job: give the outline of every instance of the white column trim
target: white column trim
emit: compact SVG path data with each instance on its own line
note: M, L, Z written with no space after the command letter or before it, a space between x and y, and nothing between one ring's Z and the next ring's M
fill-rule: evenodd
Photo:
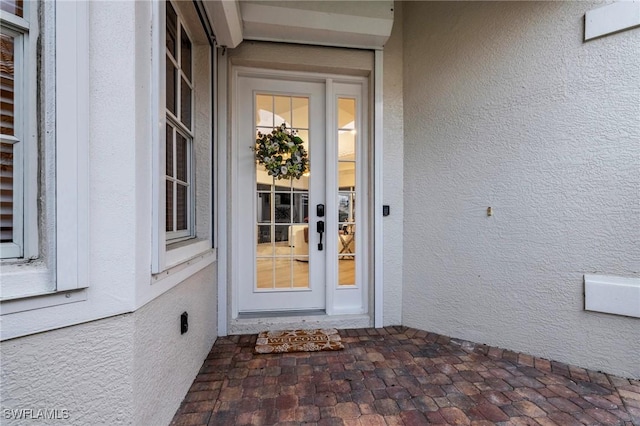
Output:
M383 302L384 288L383 263L384 259L383 252L383 225L382 221L383 183L383 74L383 53L380 49L375 51L374 74L374 151L374 206L374 281L374 327L378 328L383 326Z
M228 57L216 48L217 60L217 87L215 104L217 108L217 136L214 150L216 157L215 201L216 221L215 225L216 245L218 249L217 281L218 297L217 323L219 336L226 336L228 332L228 308L229 300L228 296L229 282L228 269L229 265L228 254L228 238L229 226L227 213L228 209L228 199L231 192L228 179L228 155L229 139L227 123L228 111Z
M56 7L56 253L56 272L57 280L56 289L60 291L76 289L88 286L89 216L89 154L88 150L89 140L89 19L87 2L57 2Z
M160 86L160 82L164 80L165 67L164 60L164 46L161 34L165 27L165 14L161 12L162 2L152 2L152 52L151 77L152 87L151 94L152 116L151 128L152 140L152 235L152 253L151 272L158 273L164 270L165 264L165 208L162 195L165 191L165 180L161 178L165 173L164 169L165 165L164 157L165 143L160 143L162 132L165 128L166 118L164 111L166 103L166 93Z
M334 80L328 77L325 81L325 140L332 140L335 136L336 130L335 117L336 113L335 108L336 97L334 89ZM329 259L328 248L324 250L325 261L325 290L326 294L325 299L325 311L327 315L334 315L334 302L335 284L337 281L337 265L334 266L335 259ZM337 211L333 195L335 194L337 185L337 177L328 173L325 177L325 212ZM325 164L337 158L336 152L337 146L332 143L327 143L325 153ZM334 242L332 236L330 237L329 232L325 232L325 247L337 246L337 241ZM329 224L336 218L327 218L325 213L325 230L330 229ZM326 265L332 265L331 271ZM309 205L310 210L316 207ZM309 229L313 229L312 222ZM326 167L327 171L332 168ZM330 286L326 283L332 283Z

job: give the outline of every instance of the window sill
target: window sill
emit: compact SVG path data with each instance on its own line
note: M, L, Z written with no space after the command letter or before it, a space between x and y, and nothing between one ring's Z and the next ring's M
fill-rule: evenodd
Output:
M192 239L187 240L167 245L167 249L165 257L166 263L166 270L169 270L174 267L183 263L187 262L192 259L211 250L210 240Z
M12 243L0 243L0 259L7 261L20 261L21 252L21 248L18 244Z
M46 294L39 294L1 301L0 308L0 315L4 315L11 314L66 304L84 301L87 300L87 289L77 289L79 290L57 291Z
M136 304L136 310L158 297L213 263L217 260L217 250L214 248L209 248L209 240L203 241L195 241L191 240L192 244L187 245L174 248L177 252L173 254L176 258L180 258L181 262L164 270L163 272L151 274L150 285L140 291ZM196 253L194 256L187 257L189 253ZM206 247L205 251L199 251L202 247ZM171 251L167 251L168 256Z
M151 284L175 280L174 276L185 277L189 277L189 272L194 273L217 260L217 250L211 247L211 242L207 239L193 239L167 244L165 258L166 262L166 266L162 272L151 274ZM178 284L176 282L170 285Z
M49 294L55 291L55 278L45 263L41 261L30 261L22 259L8 259L1 262L2 270L2 277L1 300L4 306L5 302L17 299L24 299Z

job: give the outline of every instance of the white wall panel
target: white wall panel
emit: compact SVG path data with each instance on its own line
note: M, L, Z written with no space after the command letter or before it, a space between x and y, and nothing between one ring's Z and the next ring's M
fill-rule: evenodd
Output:
M636 1L618 1L618 2L591 10L586 12L585 17L585 40L588 40L617 32L640 26L640 2Z

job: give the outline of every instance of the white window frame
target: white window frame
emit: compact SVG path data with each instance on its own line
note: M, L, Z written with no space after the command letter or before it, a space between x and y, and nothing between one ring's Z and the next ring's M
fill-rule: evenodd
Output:
M196 133L198 113L196 103L196 71L192 55L192 98L191 130L187 129L176 116L170 113L166 107L166 2L162 1L153 3L152 18L153 36L152 70L152 79L155 90L152 91L152 105L157 106L153 112L153 137L152 224L152 244L151 283L160 285L165 290L184 280L186 271L194 273L216 260L216 251L212 246L212 222L206 235L200 235L196 229L196 188L195 176L199 174L195 166L195 148L198 136ZM192 180L189 194L191 198L190 221L190 232L186 235L166 232L166 129L167 123L191 137L190 176ZM171 2L180 22L196 25L195 14L188 20L182 16L186 2ZM192 54L195 54L195 39L188 24L183 26L192 43ZM212 98L211 113L212 118L215 110ZM215 76L211 75L211 85L215 84ZM179 35L182 24L179 24L177 30ZM181 96L178 90L176 97ZM210 196L212 202L213 192Z
M195 236L195 207L193 161L194 119L195 94L194 89L193 43L187 26L183 24L183 19L176 7L172 5L177 17L176 28L176 54L170 59L177 71L177 85L174 89L177 106L175 115L167 108L165 109L166 119L165 126L170 125L174 132L172 157L174 166L173 177L167 175L165 169L165 180L179 181L176 175L177 166L176 145L176 134L180 133L187 141L187 182L187 226L185 230L164 231L167 243L182 241ZM187 79L182 67L182 32L183 28L192 46L191 71L191 79ZM184 124L182 118L182 82L184 78L192 92L191 100L191 119L189 125ZM173 223L177 223L176 213L177 191L173 192ZM165 62L170 54L165 46ZM164 134L166 139L166 131Z
M29 50L32 58L37 57L35 32L37 28L38 7L42 8L40 27L44 29L42 62L43 74L38 76L35 62L31 64L26 78L30 80L28 100L28 136L25 140L23 198L25 216L23 259L17 259L9 263L3 261L1 288L1 314L7 314L77 301L83 297L70 292L88 287L89 217L89 154L88 149L89 125L89 6L87 2L25 2L31 21ZM46 258L39 250L39 233L46 234L47 248ZM41 207L44 211L38 212L38 192L40 187L45 200ZM36 106L36 92L40 90L41 104ZM39 217L43 217L44 229L38 230ZM37 108L42 112L43 118L37 122ZM47 171L38 176L39 168ZM44 147L39 156L39 145ZM39 144L38 133L43 139Z
M25 2L22 17L4 12L0 15L2 23L2 33L9 35L14 38L14 135L0 135L3 143L12 145L13 153L13 222L12 227L13 241L0 243L0 259L20 259L25 257L29 258L33 252L37 253L37 247L29 247L25 250L25 233L33 232L34 227L37 236L37 216L31 215L25 218L27 211L24 207L25 199L30 199L33 194L27 193L25 198L25 177L28 176L28 160L32 154L29 126L36 116L30 110L35 92L33 87L36 83L33 78L35 65L34 60L35 42L38 36L37 11L30 2Z

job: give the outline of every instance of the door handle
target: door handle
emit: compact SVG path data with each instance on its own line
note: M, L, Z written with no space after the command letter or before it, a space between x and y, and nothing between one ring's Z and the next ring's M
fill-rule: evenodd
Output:
M323 241L323 236L325 229L324 225L325 225L324 221L318 221L317 224L317 232L320 234L318 246L318 250L321 251L323 250L323 246L322 239Z

